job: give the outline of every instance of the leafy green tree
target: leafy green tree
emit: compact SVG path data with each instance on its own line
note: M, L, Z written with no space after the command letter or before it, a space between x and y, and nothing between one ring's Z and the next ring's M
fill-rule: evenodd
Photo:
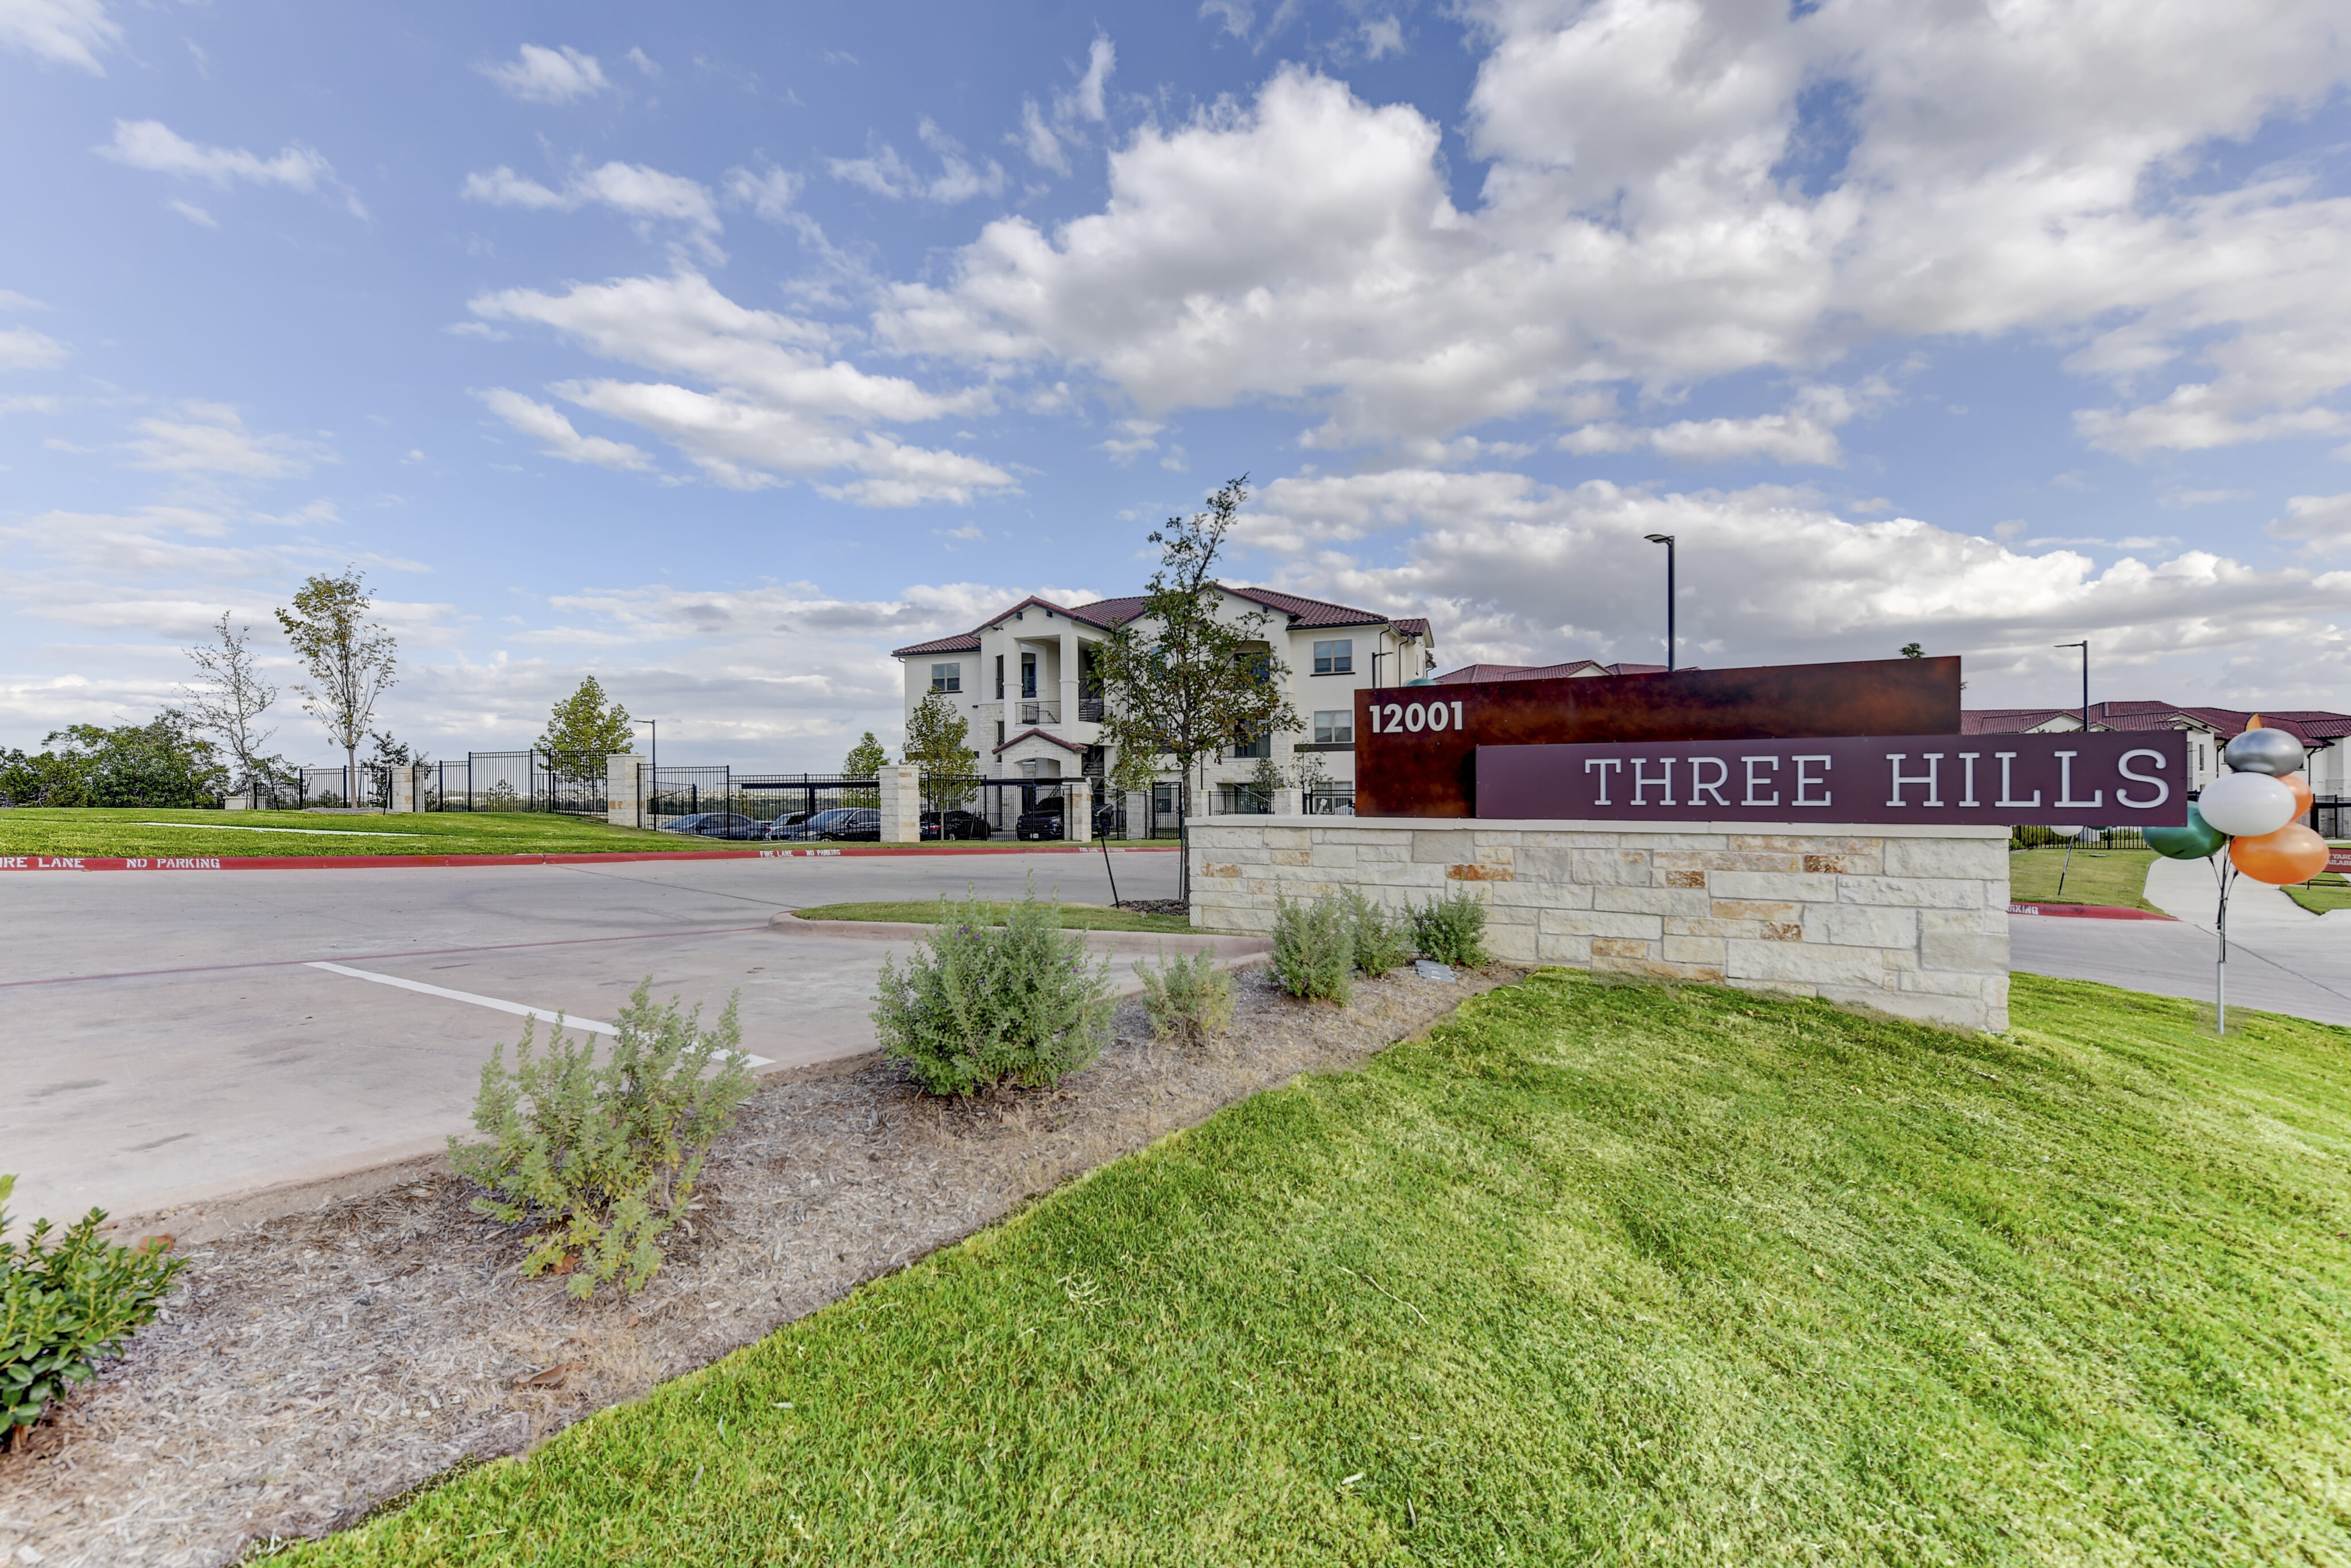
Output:
M334 743L345 751L350 778L358 778L358 748L367 735L376 701L396 680L396 642L383 627L366 619L373 602L356 567L339 577L313 574L294 597L294 610L278 609L276 617L305 665L309 685L294 687L308 710L324 725Z
M547 728L534 745L549 758L549 770L563 778L585 781L601 779L609 755L631 751L633 744L633 727L627 710L619 702L608 699L598 679L585 676L573 695L554 704Z
M1918 659L1924 657L1922 645L1916 641L1903 646L1899 651L1900 656L1906 659Z
M944 811L964 800L964 786L944 784L943 779L968 778L977 772L978 756L967 744L969 724L944 693L928 693L908 719L902 759L922 768L925 808Z
M200 808L211 806L228 786L228 772L212 742L197 737L188 716L168 708L147 724L118 726L76 725L45 737L46 753L32 758L15 751L0 761L0 791L22 802L55 806L160 807Z
M1229 616L1213 570L1224 541L1249 494L1246 474L1217 490L1205 511L1176 518L1146 537L1163 551L1137 615L1112 631L1098 648L1095 667L1105 693L1101 743L1115 747L1121 760L1113 778L1125 784L1137 772L1130 758L1171 758L1180 777L1186 820L1192 813L1191 790L1201 764L1241 737L1302 727L1286 695L1286 669L1270 649L1267 616L1260 611Z
M888 754L872 731L868 730L845 756L841 768L843 778L864 779L877 778L881 768L888 765Z

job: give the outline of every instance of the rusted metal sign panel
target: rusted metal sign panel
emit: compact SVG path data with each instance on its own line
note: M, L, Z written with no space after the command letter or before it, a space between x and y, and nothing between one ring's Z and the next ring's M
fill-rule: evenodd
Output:
M1482 819L2009 826L2022 824L2163 827L2187 824L2188 737L2179 730L2123 734L1874 737L1756 741L1482 747L1477 758L1478 816Z
M1950 656L1629 675L1390 688L1356 694L1356 812L1367 816L1468 817L1476 814L1475 755L1480 746L1956 734L1960 728L1960 659Z

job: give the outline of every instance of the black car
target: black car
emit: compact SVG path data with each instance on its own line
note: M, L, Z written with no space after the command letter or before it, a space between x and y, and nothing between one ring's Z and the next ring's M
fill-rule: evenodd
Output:
M1065 837L1065 797L1053 797L1038 800L1031 810L1022 812L1017 820L1016 833L1019 839L1057 840ZM1092 814L1093 836L1098 839L1108 836L1117 819L1116 808L1104 804L1096 806Z
M812 813L805 811L792 811L780 814L767 825L766 837L771 840L797 841L806 837L805 827Z
M988 840L992 835L992 829L983 816L965 810L952 810L943 813L928 810L920 815L920 833L923 840Z
M881 836L881 814L878 810L864 808L837 808L811 816L800 829L800 837L810 840L879 841Z
M764 836L765 825L751 817L731 812L703 812L674 818L661 824L658 831L726 839L757 839Z

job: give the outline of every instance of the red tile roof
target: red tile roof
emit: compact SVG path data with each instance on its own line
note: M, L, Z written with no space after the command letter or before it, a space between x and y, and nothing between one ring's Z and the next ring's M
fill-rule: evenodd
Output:
M993 748L993 754L999 754L1024 739L1033 737L1045 740L1070 751L1082 755L1088 747L1050 734L1042 729L1032 727L1011 737Z
M1462 684L1521 680L1536 680L1601 675L1614 676L1667 673L1666 665L1623 663L1606 665L1585 658L1542 665L1524 666L1487 664L1473 664L1433 677L1434 684Z
M1399 634L1426 638L1429 628L1425 617L1393 622L1375 612L1266 589L1226 587L1226 591L1286 616L1290 630L1392 623ZM1107 630L1135 617L1146 603L1143 595L1113 597L1073 607L1061 605L1031 595L983 622L982 628L997 625L1015 612L1033 605ZM906 657L936 653L976 651L980 647L978 628L970 632L893 649L893 657Z
M2206 706L2185 706L2153 701L2136 700L2092 704L2089 710L2091 729L2126 732L2199 727L2209 729L2224 741L2246 730L2254 711ZM2261 710L2263 726L2284 730L2309 747L2351 734L2351 716L2322 710ZM1966 710L1963 714L1963 734L2021 733L2061 716L2080 717L2079 706L2020 709Z

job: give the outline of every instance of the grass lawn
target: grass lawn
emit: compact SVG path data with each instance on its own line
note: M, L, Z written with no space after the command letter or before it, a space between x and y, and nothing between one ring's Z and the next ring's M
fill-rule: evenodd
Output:
M2026 903L2108 905L2154 911L2157 907L2145 900L2144 890L2147 870L2157 857L2152 850L2074 850L2062 896L2057 886L2066 851L2062 846L2012 852L2009 857L2012 901Z
M2341 873L2322 873L2306 883L2285 887L2286 894L2304 908L2314 913L2323 914L2333 910L2351 908L2351 884Z
M1185 916L1150 914L1085 904L1062 903L1060 920L1064 929L1186 933L1194 930ZM813 920L935 923L942 918L941 900L924 901L846 903L802 908L795 912L798 917ZM983 905L992 915L987 924L1001 924L1010 904L995 901ZM962 900L951 900L948 906L960 912Z
M1970 1037L1715 988L1620 988L1552 970L1468 1002L1456 1018L1353 1072L1301 1079L1125 1159L716 1364L575 1427L528 1458L474 1469L379 1521L289 1554L308 1564L521 1563L2254 1563L2351 1561L2350 1030L2252 1014L2226 1042L2198 1030L2195 1004L2019 975L2010 1037Z
M632 851L670 852L740 846L716 841L611 826L591 820L538 812L436 812L350 817L297 811L225 811L120 808L22 808L0 811L0 854L120 856L315 856L319 855L563 853Z

